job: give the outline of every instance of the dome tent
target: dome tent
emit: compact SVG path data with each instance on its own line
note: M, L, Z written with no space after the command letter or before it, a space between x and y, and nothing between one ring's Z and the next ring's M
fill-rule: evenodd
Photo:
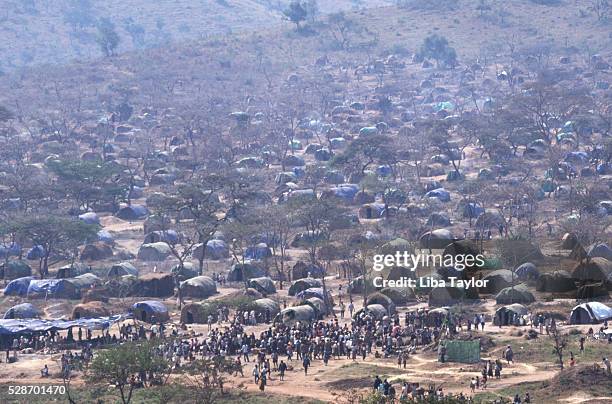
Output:
M534 264L529 262L526 262L517 267L514 271L518 280L522 281L533 280L537 280L540 276L539 272Z
M3 262L0 266L0 277L6 280L13 280L18 278L27 277L32 275L32 271L30 266L26 262L22 260L10 260L7 262Z
M4 296L26 296L30 282L35 279L32 277L23 277L15 279L8 283L4 290Z
M30 303L24 303L13 306L9 309L5 314L3 318L6 319L31 319L40 317L40 313L38 309Z
M141 245L138 251L138 259L144 261L155 262L159 262L164 261L167 257L171 255L171 250L169 246L164 242L155 242L157 243L143 244Z
M493 321L494 325L523 325L522 320L525 315L526 317L528 313L528 309L524 306L520 304L511 304L506 306L503 306L496 310Z
M604 304L599 302L590 302L578 305L573 308L570 314L570 324L595 324L602 323L607 320L612 320L612 309Z
M514 287L508 287L501 290L496 296L496 303L499 304L514 304L512 303L529 304L535 302L535 298L531 292L527 289L525 285L521 284Z
M181 282L180 287L181 293L183 297L200 298L207 298L218 292L217 291L216 284L213 279L207 276L197 276Z
M167 307L162 303L158 301L153 301L150 300L146 301L142 301L134 303L131 309L134 315L134 318L138 320L150 323L161 323L166 322L169 318L169 313Z
M295 296L299 293L307 289L312 288L322 288L322 284L321 280L313 278L305 278L294 281L288 291L288 296Z
M559 293L571 291L576 290L576 286L574 281L570 275L567 271L560 270L550 273L542 273L536 284L536 290L539 292L554 292Z

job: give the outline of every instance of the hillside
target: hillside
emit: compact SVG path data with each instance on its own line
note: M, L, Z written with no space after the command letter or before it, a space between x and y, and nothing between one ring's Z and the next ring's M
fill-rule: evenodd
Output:
M263 28L282 23L282 11L289 1L255 0L164 0L154 1L132 0L58 0L53 2L8 0L3 3L0 15L0 52L4 55L0 65L0 70L9 70L18 67L49 63L63 64L72 60L92 59L101 55L96 41L97 25L101 19L108 19L114 24L120 37L119 52L167 45L168 43L205 38L218 34ZM321 14L350 9L357 4L349 0L335 1L318 1L318 9ZM361 2L361 7L373 7L387 3L383 0Z

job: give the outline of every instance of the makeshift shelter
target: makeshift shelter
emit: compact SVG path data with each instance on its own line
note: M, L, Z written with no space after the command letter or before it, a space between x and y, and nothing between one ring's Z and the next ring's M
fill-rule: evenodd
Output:
M393 314L396 310L396 306L392 299L388 296L378 292L376 292L368 296L366 303L366 305L380 304L386 309L389 315Z
M518 239L506 239L500 238L495 240L495 246L502 255L512 257L514 261L515 259L517 266L526 262L536 262L544 258L543 254L538 246L533 244L528 240Z
M72 311L71 319L91 318L104 317L111 315L109 311L105 306L103 302L97 301L91 301L91 302L79 304L75 306Z
M106 243L98 241L90 244L86 244L81 251L80 256L80 261L97 261L106 259L113 256L113 251L111 246Z
M512 303L529 304L535 302L535 298L532 293L528 290L526 286L521 284L514 287L508 287L501 290L496 296L496 303L499 304L514 304Z
M114 264L109 270L107 274L108 278L114 277L118 277L128 275L138 276L139 271L135 266L128 262L119 262L121 263Z
M140 277L135 281L132 292L132 296L153 297L165 297L172 296L174 292L175 281L172 275L167 273L150 273Z
M14 306L9 309L5 314L3 318L6 319L26 319L39 318L40 314L39 310L33 305L30 303L23 303Z
M31 248L30 248L26 254L26 259L31 260L38 260L44 258L45 254L45 250L43 246L39 245L36 245Z
M284 309L275 317L274 322L283 324L289 326L291 326L298 322L310 322L316 320L317 314L315 310L312 306L308 305L302 305Z
M446 227L451 225L451 219L444 213L439 212L435 212L431 214L430 214L426 222L426 226Z
M154 230L144 236L143 244L148 244L162 242L170 244L177 244L180 238L178 233L174 230Z
M353 316L354 319L370 317L375 320L381 320L385 317L389 315L388 311L383 305L379 304L372 304L364 307L355 312Z
M558 293L571 291L576 290L576 286L574 280L567 271L560 270L550 273L542 273L536 284L536 290L539 292L554 292Z
M400 280L403 278L413 279L417 279L416 271L414 269L400 266L392 266L387 277L387 280Z
M66 279L50 279L36 280L37 279L30 281L28 288L27 296L32 297L54 298L75 299L80 298L80 292L77 286Z
M296 234L293 239L291 243L291 247L296 248L302 247L306 247L315 243L319 243L326 239L327 235L325 233L318 231L307 231L309 232L304 232Z
M440 342L446 349L445 361L449 362L475 364L480 362L480 339L475 339L473 340L444 340Z
M578 288L576 292L576 300L589 300L599 298L608 298L609 294L608 289L604 283L595 283L583 285Z
M500 325L504 326L509 325L525 325L527 320L523 317L528 315L528 309L521 304L510 304L501 307L496 310L493 321L494 325Z
M515 275L512 271L505 269L500 269L488 273L484 276L483 281L486 282L484 287L479 288L479 292L486 293L490 293L492 294L500 292L503 289L512 286L513 282L516 283Z
M385 212L385 203L374 202L372 203L367 203L361 206L359 210L359 217L366 219L375 219L383 217Z
M385 288L379 291L380 293L390 298L395 305L398 306L404 305L408 303L417 301L417 297L413 289L407 287L403 288Z
M612 287L612 261L608 261L606 258L596 257L585 261L578 264L573 271L572 276L575 280L590 282L604 282Z
M420 237L419 241L422 248L429 249L443 249L449 244L454 241L454 237L450 231L446 229L438 229L428 232L427 232Z
M306 299L303 299L300 305L307 305L313 308L315 312L316 318L316 319L320 319L323 317L327 310L326 311L326 306L324 300L318 297L314 296L313 296Z
M249 287L255 289L261 293L265 296L276 293L276 289L274 283L272 279L268 277L261 277L257 278L249 279L248 284Z
M182 265L178 264L172 267L170 272L177 278L180 283L187 280L198 276L199 272L192 262L184 262Z
M451 306L456 304L463 300L465 295L463 288L447 287L436 287L431 289L429 293L429 306L436 307Z
M475 223L475 227L479 229L483 229L496 228L501 225L505 224L504 220L500 213L496 211L486 211L486 210L478 216Z
M94 225L99 225L100 223L99 217L98 217L96 213L92 212L87 212L78 216L79 220L80 220L87 224Z
M57 279L68 278L72 278L83 274L89 272L90 266L79 262L75 262L72 264L66 265L58 269L56 276Z
M19 278L27 277L32 275L32 271L30 266L26 262L22 260L10 260L7 262L3 262L0 266L0 277L6 280L13 280Z
M314 297L319 299L324 300L324 295L323 288L309 288L307 289L302 291L296 294L296 297L301 300L307 300ZM330 292L328 291L327 297L329 302L333 302L332 297Z
M429 198L433 198L437 199L441 202L448 202L451 200L450 193L451 192L449 192L443 188L439 188L430 191L425 194L425 197Z
M266 243L258 243L257 245L253 246L247 248L244 254L244 259L255 260L262 260L272 256L272 252Z
M89 319L67 320L52 320L30 319L8 319L0 320L0 334L10 338L19 337L20 335L37 333L49 331L65 330L74 327L82 327L88 329L95 329L100 330L107 329L115 323L131 318L131 315L122 314L113 316Z
M304 278L295 281L292 283L288 291L288 296L295 296L299 293L310 288L322 288L322 281L318 279L312 278Z
M521 281L534 281L536 280L541 276L538 270L534 264L530 262L527 262L522 264L514 270L517 279Z
M440 328L443 323L449 316L449 308L445 307L438 308L432 309L426 312L424 318L424 325L430 327L436 327Z
M586 251L587 257L592 258L603 258L611 262L612 262L612 249L605 243L597 243L590 246Z
M158 301L152 301L144 301L138 302L133 305L131 310L133 314L135 319L146 322L151 323L161 323L166 322L169 318L169 313L167 307L162 303Z
M387 255L393 255L398 252L402 253L406 251L410 254L414 253L414 245L408 241L404 239L400 238L396 238L384 244L380 248L380 254Z
M323 268L319 266L301 261L298 261L293 267L291 271L291 279L295 281L296 280L304 278L322 278L325 272Z
M140 220L145 218L149 213L148 209L145 206L132 204L132 205L122 207L116 212L115 216L123 220L131 221L134 220Z
M576 235L572 233L565 233L563 237L562 236L561 244L560 248L566 250L573 250L579 243L578 239Z
M4 296L26 296L30 282L35 278L30 276L31 277L24 277L15 279L8 283L4 290Z
M612 309L604 304L599 302L591 302L578 305L573 308L570 314L570 324L597 324L606 321L612 320Z
M454 256L460 255L477 257L476 256L482 253L479 248L472 240L464 239L462 240L457 240L450 243L445 247L442 254L443 256L447 255Z
M211 306L205 303L201 303L191 303L184 305L181 311L181 320L180 320L182 324L206 324L208 320L208 315L213 315L213 311L217 310L212 310ZM216 318L216 312L215 315Z
M254 301L250 305L253 310L259 315L267 315L269 312L270 318L274 318L281 311L280 306L277 302L271 299L267 298L262 298Z
M214 280L207 276L197 276L184 281L180 285L181 293L183 297L198 298L207 298L218 292L217 291L216 284Z
M157 243L146 244L142 244L139 249L138 254L138 259L144 261L155 262L159 262L164 261L167 257L171 255L171 250L169 246L164 242L155 242Z
M219 260L224 259L230 257L229 248L226 242L222 240L209 240L204 248L202 243L196 245L193 252L192 256L197 259L205 258L212 260Z
M244 282L250 279L263 277L267 275L264 269L254 264L249 262L245 262L244 264L240 263L237 263L232 266L227 277L227 281L232 282Z

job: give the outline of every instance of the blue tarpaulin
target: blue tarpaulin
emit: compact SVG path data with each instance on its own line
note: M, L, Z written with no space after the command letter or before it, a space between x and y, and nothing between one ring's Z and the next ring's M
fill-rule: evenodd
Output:
M34 277L21 277L23 278L18 278L12 281L8 284L4 290L4 295L6 296L10 295L19 296L23 296L27 295L28 289L31 281L34 280Z
M64 330L73 327L83 327L89 329L105 329L117 322L131 318L131 314L121 314L105 317L71 320L51 320L29 319L6 319L0 320L0 335L7 335L25 333L41 332L55 330Z

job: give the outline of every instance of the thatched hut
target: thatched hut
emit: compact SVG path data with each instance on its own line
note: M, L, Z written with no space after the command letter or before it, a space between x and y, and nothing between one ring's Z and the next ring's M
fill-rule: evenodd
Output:
M216 293L217 293L216 283L213 279L207 276L197 276L189 279L180 283L180 287L181 293L183 297L196 298L200 298L204 299L209 297Z
M244 282L250 279L262 277L266 276L266 271L262 268L250 262L245 262L244 264L240 263L234 264L230 270L227 277L227 281L232 282Z
M164 242L154 242L156 243L144 244L141 245L138 251L138 259L143 261L158 262L164 261L167 257L171 255L171 250L168 244Z
M308 264L302 261L298 261L291 269L291 279L294 281L299 279L308 278L322 278L325 272L324 269L320 267L313 264Z
M172 296L174 292L175 281L172 275L167 273L151 273L142 276L136 280L133 288L133 292L132 296L153 297L165 297Z
M109 258L113 256L113 251L111 246L106 243L102 242L95 242L90 244L86 244L81 251L80 256L80 261L96 261L103 260Z
M195 323L200 324L206 324L208 320L208 316L214 314L216 320L216 310L213 310L211 306L205 303L201 303L191 303L184 305L181 311L181 323L186 324L191 324Z
M607 286L612 288L612 262L602 257L595 257L577 264L573 271L572 277L577 280L587 282L604 282Z
M576 292L576 299L579 300L605 299L609 297L608 289L604 283L592 283L590 284L586 284L579 287Z
M106 306L100 301L94 301L80 304L74 306L71 317L73 319L89 318L106 317L110 315L110 313Z

